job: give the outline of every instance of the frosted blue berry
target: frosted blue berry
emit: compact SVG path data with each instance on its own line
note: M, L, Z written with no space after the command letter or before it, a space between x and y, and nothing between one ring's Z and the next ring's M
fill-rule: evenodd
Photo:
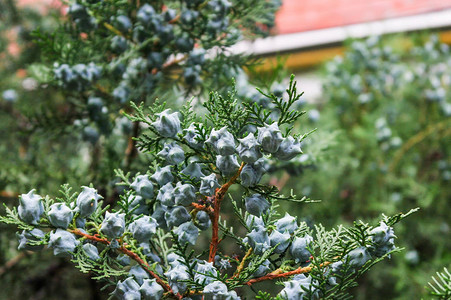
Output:
M99 195L95 189L84 186L82 187L82 191L78 196L76 202L77 207L79 213L82 218L88 217L89 216L96 210L98 201L99 199L103 199L103 197Z
M62 203L56 203L50 206L50 210L48 213L48 217L49 221L53 226L61 228L66 229L72 220L74 215L73 212L66 204Z
M285 216L277 221L275 224L276 226L276 230L282 233L283 233L286 231L287 231L291 234L293 234L296 229L297 231L298 227L296 217L291 216L287 213L285 213Z
M153 218L145 215L136 220L129 225L129 230L133 235L134 238L139 242L148 242L152 236L156 233L156 230L158 225L157 221Z
M146 214L148 213L148 209L145 199L140 196L131 194L127 199L128 205L128 212L133 212L131 213L135 215Z
M172 206L175 204L175 200L174 198L175 196L174 189L171 183L168 183L163 186L160 189L156 198L157 201L166 206Z
M111 213L107 211L105 215L105 218L102 223L100 230L104 235L111 239L114 239L119 237L124 233L125 229L125 214L123 213Z
M278 149L274 154L275 157L281 160L287 161L302 153L300 141L295 140L291 135L283 140Z
M244 166L240 175L241 184L246 187L251 187L257 185L260 181L263 175L266 171L266 164L264 160L260 159L255 162L255 163L251 164L247 164Z
M380 226L373 228L370 232L371 237L372 235L372 242L376 244L382 244L386 243L395 238L394 232L392 228L386 225L386 223L382 222L381 221Z
M199 65L192 65L190 66L186 66L183 71L183 76L186 83L186 84L191 85L199 84L201 81L200 74L202 70L201 66ZM192 40L188 40L182 39L183 40L178 39L177 41L179 45L179 47L181 46L185 48L186 50L184 51L190 51L188 50L192 49L192 43L191 45ZM185 42L185 45L184 45L180 43Z
M154 188L152 183L149 179L148 175L138 175L130 186L130 187L136 191L136 193L142 197L147 199L151 199L154 195Z
M317 109L313 109L308 112L308 116L309 120L313 122L317 122L320 118L320 113ZM365 94L368 95L370 94ZM364 95L363 93L362 95Z
M130 263L131 262L130 257L124 254L121 254L117 256L116 261L123 266L128 266Z
M371 255L366 247L359 247L351 251L346 255L346 259L350 267L355 268L355 269L360 268L367 262L371 259Z
M137 18L142 24L147 25L149 24L151 20L155 15L156 14L154 8L150 5L146 3L147 4L142 5L138 11L137 14Z
M173 143L169 143L165 144L163 148L158 154L164 161L167 164L173 165L177 165L184 161L185 157L183 149L175 142L171 142Z
M44 245L31 245L27 242L36 242L40 241L44 238L45 234L42 230L35 228L30 231L24 230L20 234L16 234L19 240L19 244L18 249L21 250L39 251L39 250L43 249Z
M202 230L207 230L211 225L211 220L207 212L203 211L199 211L196 215L197 226Z
M311 300L319 299L319 294L312 281L311 277L307 277L303 274L298 274L291 280L284 282L284 289L278 295L283 299L292 300L296 300L313 299Z
M183 184L180 182L178 182L173 192L175 203L177 205L189 205L196 200L196 193L195 195L196 190L194 186L190 184Z
M164 291L160 284L157 283L155 279L144 279L142 284L139 290L143 299L146 300L158 300L162 299Z
M20 219L29 224L38 225L41 215L44 213L44 209L41 196L34 193L34 189L29 192L25 194L20 195L19 200L18 212Z
M194 40L187 34L183 34L182 32L182 35L176 38L175 43L176 48L182 52L188 52L192 50L194 46ZM198 66L193 66L196 67Z
M239 139L238 138L239 144L239 145L237 149L239 156L243 162L250 164L252 164L262 157L262 153L260 151L260 145L254 135L255 134L249 133L245 138Z
M139 291L131 291L124 293L124 295L122 297L123 300L141 300L141 295Z
M87 126L83 128L82 135L83 140L92 144L93 146L97 142L100 136L100 134L97 128L91 126Z
M169 22L170 21L174 19L177 15L177 11L174 9L169 9L171 8L167 9L164 13L164 17L165 21Z
M235 141L233 135L227 131L227 127L223 127L222 129L216 130L213 129L209 137L205 142L208 144L210 144L213 148L215 152L221 155L231 155L235 153L236 149L235 145Z
M180 132L181 128L178 112L170 113L171 109L167 109L162 112L157 114L157 119L152 124L155 129L161 136L166 137L174 137Z
M114 98L122 104L126 102L127 101L129 97L131 92L125 82L123 82L113 90L112 94Z
M280 233L279 231L275 230L269 235L271 247L275 247L278 243L278 245L273 252L279 254L284 252L288 247L290 243L290 238L291 238L290 234L286 231L285 233Z
M232 267L229 260L228 259L224 259L222 258L218 255L216 255L215 258L215 265L221 270L226 270Z
M70 255L70 252L74 252L75 249L79 243L73 234L65 230L59 228L55 231L50 233L50 237L49 241L48 246L54 249L54 256L66 256Z
M224 155L218 155L216 159L216 165L223 175L228 176L234 175L238 170L240 166L235 155L228 155L222 156Z
M265 125L264 127L258 127L258 134L257 141L261 144L262 150L268 153L274 153L278 150L281 143L282 143L283 139L282 135L276 122L274 122L274 123L270 125L266 124Z
M262 254L271 247L269 238L267 232L265 228L260 226L256 226L251 232L247 234L249 244L253 249L256 254Z
M125 32L129 31L132 27L132 25L131 21L127 16L123 15L119 15L112 20L114 23L117 29L123 32Z
M191 219L190 215L185 207L181 206L177 206L170 209L165 213L165 217L166 221L168 227L179 226L179 225L188 221Z
M95 261L101 259L101 258L99 255L99 253L97 247L92 244L88 243L85 243L82 247L85 253L90 259Z
M267 258L257 269L252 275L254 277L260 277L265 275L271 270L270 267L270 262Z
M262 214L266 213L270 206L270 203L260 194L254 194L247 197L245 199L245 205L247 212L248 212L253 215L257 216L261 216Z
M203 291L204 299L207 300L229 299L228 296L229 295L227 287L225 284L219 281L213 281L204 287Z
M220 187L215 174L213 172L211 175L205 176L201 178L201 183L199 191L202 195L208 196L212 196L215 192L216 189Z
M370 248L371 253L377 257L381 257L391 251L395 248L394 241L395 236L392 228L388 226L382 221L379 226L375 228L370 231L371 237L373 244Z
M197 238L199 234L199 231L192 221L181 224L174 232L178 237L179 243L184 244L189 243L193 245L196 243Z
M180 264L179 264L174 267L164 274L167 277L169 284L175 293L184 293L187 289L187 284L185 281L190 279L190 276L187 271L186 267Z
M199 179L205 176L205 175L202 171L202 169L201 164L193 162L192 162L188 164L186 168L184 168L181 172L183 175L188 176L194 179Z
M84 6L77 3L72 4L74 5L69 6L68 13L69 14L75 19L85 18L87 16L87 12L85 7Z
M113 293L113 294L122 299L124 299L126 293L135 292L139 292L139 288L140 288L139 284L132 278L134 277L129 277L123 281L119 281L116 286L116 288Z
M188 62L189 64L198 65L202 65L205 61L205 53L206 53L205 49L199 48L194 48L190 53L188 58Z
M303 236L305 237L295 237L293 240L289 250L290 253L295 260L296 263L302 263L308 261L310 258L311 254L307 248L313 241L312 237L308 235Z
M91 119L94 120L98 119L100 114L101 114L104 107L104 104L102 99L98 97L89 97L88 99L87 106Z
M184 138L189 145L193 148L198 149L202 148L203 144L199 139L201 138L201 136L198 132L196 128L195 123L191 123L189 127L186 129L184 129L184 134L185 132Z
M116 36L112 38L111 43L111 48L114 52L119 54L125 52L128 48L128 44L127 39L121 36Z
M171 166L167 166L160 168L161 167L157 167L157 169L153 175L150 178L157 182L160 186L163 186L168 183L173 182L174 178L171 171Z
M8 90L3 91L2 96L3 99L8 102L15 102L17 100L18 96L17 92L16 91L12 89L8 89Z
M196 264L195 270L194 281L199 282L197 283L204 284L202 283L208 284L214 281L218 274L218 273L212 262L201 261Z
M199 16L199 12L194 10L186 9L181 13L180 20L184 23L182 24L187 24L191 25Z
M146 257L149 261L156 262L160 264L161 262L161 258L156 254L152 252L152 249L149 242L144 242L139 244L139 247L142 248L142 252ZM154 265L158 273L163 273L163 270L162 270L160 265Z
M167 226L165 218L165 212L167 211L168 207L160 203L156 203L153 211L152 216L158 223L160 228L167 229Z
M252 215L248 215L246 219L246 226L251 229L258 227L258 226L265 227L265 225L263 219L260 217L259 217Z
M164 63L164 58L162 53L160 52L150 52L148 56L147 60L149 67L154 68L160 69Z
M174 268L176 266L181 264L181 261L183 261L183 258L175 253L172 252L168 254L167 259L168 262L171 267Z
M144 279L149 279L149 275L140 265L136 265L132 267L131 268L129 271L129 276L133 277L138 284L141 285L143 284Z
M76 227L79 228L84 228L86 223L86 219L79 217L77 217L75 221Z

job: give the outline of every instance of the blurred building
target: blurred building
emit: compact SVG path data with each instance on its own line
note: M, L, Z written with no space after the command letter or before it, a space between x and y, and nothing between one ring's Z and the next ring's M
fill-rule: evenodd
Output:
M244 42L238 45L235 50L249 52L265 58L262 70L269 70L275 63L278 56L286 60L286 66L293 71L305 70L337 55L342 53L344 40L351 38L362 38L377 35L410 32L440 30L440 37L443 42L451 43L451 0L308 0L282 0L283 4L276 16L276 28L273 36L251 42ZM310 98L319 96L321 90L319 80L309 73L303 72L302 78L298 78L303 89Z

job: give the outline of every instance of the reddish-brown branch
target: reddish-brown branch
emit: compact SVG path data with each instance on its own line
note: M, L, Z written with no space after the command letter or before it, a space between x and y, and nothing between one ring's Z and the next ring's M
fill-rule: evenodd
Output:
M207 212L210 216L213 216L214 214L213 208L200 204L194 202L190 204L194 209L196 211L203 211Z
M226 183L216 190L214 197L213 196L214 204L212 222L212 238L210 244L209 253L209 257L208 262L213 262L218 248L219 240L219 226L220 204L229 188L236 180L239 176L245 164L243 162L240 167L236 174Z
M299 274L308 273L314 268L309 266L310 267L303 267L305 268L300 267L297 269L292 271L284 272L280 269L278 269L264 276L258 278L252 279L245 283L249 286L250 286L255 283L268 280L272 280L276 279L283 278ZM320 267L324 267L330 264L332 262L325 262L320 265Z
M180 18L181 15L180 14L178 15L168 22L169 24L173 24L177 22Z
M152 271L147 263L137 254L126 248L126 244L122 244L118 250L124 254L128 256L134 260L151 276L155 279L157 283L161 285L165 291L173 295L177 299L182 299L183 297L179 293L175 294L169 285L162 280L156 273ZM90 235L85 233L78 229L70 230L69 231L75 234L83 237L87 239L107 245L111 244L107 239L99 237L98 235Z
M21 252L16 256L9 260L2 266L0 268L0 276L1 276L10 269L20 262L23 258L27 256L29 254L26 252Z
M177 59L176 58L167 62L163 64L162 69L165 69L177 64L183 61L189 56L186 55L184 55ZM155 68L153 68L151 72L151 73L155 75L156 74L159 72L159 69Z
M252 253L253 249L251 248L250 248L249 249L238 266L235 272L231 278L229 279L232 279L238 277L243 269L246 261L248 258Z

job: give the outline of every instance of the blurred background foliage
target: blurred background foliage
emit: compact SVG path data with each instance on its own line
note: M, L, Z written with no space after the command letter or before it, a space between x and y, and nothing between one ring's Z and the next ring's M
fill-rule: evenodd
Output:
M298 164L287 166L285 179L289 178L285 185L292 187L298 194L304 194L322 202L297 210L297 214L314 223L320 221L330 226L341 222L348 223L356 219L372 220L380 213L390 214L410 208L421 207L420 212L399 227L397 244L406 248L404 253L393 257L391 261L377 266L363 279L355 292L355 296L360 299L418 299L420 294L426 297L424 286L431 276L443 266L449 265L451 257L451 246L449 217L451 193L450 184L451 166L450 162L451 108L450 95L451 65L449 45L440 43L435 34L420 35L375 37L362 41L348 41L344 55L327 63L322 70L323 82L323 98L317 103L308 104L304 109L309 111L309 121L299 126L319 129L304 143L304 153L298 160ZM286 207L294 212L297 207Z
M301 133L318 128L303 144L304 153L293 163L273 166L266 178L280 187L292 188L296 193L322 202L299 206L287 202L281 207L311 224L320 222L329 227L357 219L369 221L383 213L388 215L420 206L421 212L399 224L397 245L405 247L405 252L377 266L363 278L353 293L357 299L418 299L420 295L428 297L424 288L432 275L451 262L451 246L449 217L451 193L450 129L451 101L451 61L449 49L432 34L374 37L364 41L348 41L344 55L329 62L319 72L323 81L322 99L308 103L301 99L299 109L308 111L298 124ZM48 53L41 53L42 45L32 42L60 28L61 8L57 7L43 12L16 6L13 0L0 2L0 161L0 201L11 205L18 195L38 186L41 194L56 194L60 184L67 182L75 186L92 182L105 188L101 193L115 196L113 168L127 165L122 156L133 133L120 117L120 107L114 107L113 134L100 143L91 143L74 125L74 111L68 111L66 103L79 108L77 114L87 107L78 104L71 93L46 82L43 62L49 66ZM7 287L0 295L0 299L76 299L83 297L91 299L106 299L108 294L99 292L100 285L79 272L63 259L55 259L48 251L31 255L18 252L15 232L0 224L0 286ZM248 73L230 72L236 79L239 96L245 99L262 102L266 101L247 82L283 96L287 74L282 61L271 73L263 74L249 68ZM180 106L181 91L177 89L165 89L162 93ZM135 170L151 164L139 155L134 162ZM205 86L209 87L225 82L225 78ZM31 33L39 28L39 35ZM150 101L157 95L164 96L155 92Z

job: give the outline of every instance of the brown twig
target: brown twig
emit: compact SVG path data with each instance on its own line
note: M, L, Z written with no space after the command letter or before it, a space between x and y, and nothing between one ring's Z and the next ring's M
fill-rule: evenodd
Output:
M226 183L216 190L215 194L213 197L214 205L213 212L213 216L211 217L212 225L212 236L209 251L210 249L208 262L213 262L218 248L219 240L219 226L220 204L229 188L235 181L239 176L245 164L244 161L240 167L236 174Z
M314 268L309 266L308 267L304 267L304 268L300 267L297 269L292 271L284 272L280 269L278 269L264 276L250 280L245 283L246 285L250 286L255 283L268 280L272 280L282 278L288 277L294 275L306 273L310 272L310 271ZM332 263L330 262L325 262L321 264L320 263L320 267L324 267Z
M210 216L210 217L214 215L214 211L211 207L204 205L193 202L191 205L194 209L193 208L194 213L196 211L203 211L207 212Z
M156 280L156 282L162 286L164 290L172 295L177 299L181 299L184 297L178 293L176 294L167 283L162 280L156 273L151 270L149 265L137 254L127 249L125 244L122 244L118 250L124 254L128 256L134 260L151 276ZM97 235L90 235L81 231L78 229L68 230L72 233L83 237L87 239L107 245L109 245L111 242L104 238L102 238Z
M173 18L173 19L168 22L169 24L173 24L177 22L180 18L181 15L179 13L178 15Z
M179 58L175 58L172 60L168 61L162 65L161 69L165 69L170 67L183 61L186 59L187 59L188 55L184 55ZM153 68L151 72L154 75L158 73L159 71L159 69L155 68Z
M20 253L11 259L7 261L4 265L0 267L0 276L2 276L5 272L13 267L20 262L23 258L27 256L28 253L26 252L22 252Z
M16 198L20 195L19 193L11 192L3 190L4 191L0 191L0 197L9 198Z
M244 266L245 263L247 259L251 254L253 250L251 247L246 253L242 260L238 266L235 272L231 278L229 279L232 279L238 277L242 270L243 270Z

